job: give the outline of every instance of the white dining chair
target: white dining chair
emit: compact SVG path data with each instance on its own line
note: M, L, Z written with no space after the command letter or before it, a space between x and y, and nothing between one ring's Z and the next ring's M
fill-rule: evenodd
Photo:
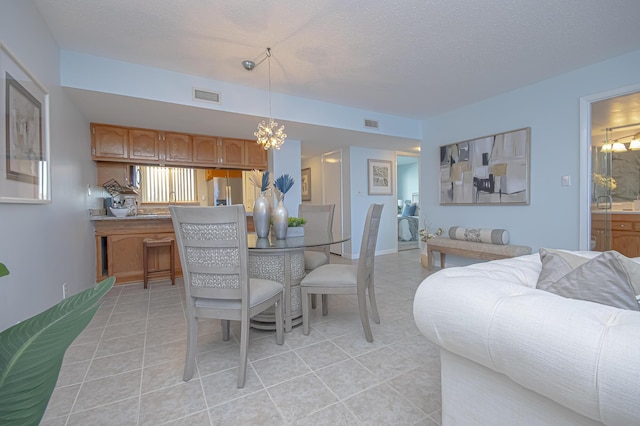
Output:
M365 223L359 258L357 265L333 264L328 264L320 266L311 271L301 282L303 326L303 334L307 336L310 332L310 296L316 294L326 295L331 294L349 295L353 294L357 295L359 314L367 341L372 342L373 338L369 321L367 306L367 294L370 302L374 322L380 324L380 319L376 302L374 287L374 269L375 251L383 204L372 204L369 208Z
M223 339L229 340L231 320L240 321L240 364L237 387L244 387L246 375L248 345L249 341L249 322L251 317L275 305L276 333L276 342L280 345L284 343L283 326L284 288L282 284L274 281L250 278L248 270L248 251L246 217L243 205L211 207L170 207L171 214L182 267L186 296L188 329L186 358L183 379L188 382L193 374L197 344L199 318L221 319Z

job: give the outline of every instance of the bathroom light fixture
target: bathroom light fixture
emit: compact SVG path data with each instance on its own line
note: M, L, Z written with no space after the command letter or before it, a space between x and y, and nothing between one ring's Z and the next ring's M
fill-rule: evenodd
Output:
M618 153L621 152L626 152L627 150L626 146L621 142L617 141L615 141L612 146L611 151L614 152Z
M612 150L612 144L610 143L605 143L601 148L601 152L606 153L611 152Z
M284 132L285 128L284 125L279 127L277 122L273 120L272 116L271 101L271 68L270 66L271 50L268 46L266 50L265 57L261 59L258 63L250 60L246 60L242 62L243 67L248 71L252 71L266 59L268 63L268 78L269 84L268 88L269 92L269 116L268 121L264 120L258 125L258 129L254 134L257 139L257 143L262 145L265 150L267 150L271 148L279 150L287 136Z
M629 148L631 151L640 150L640 133L638 133L634 135L633 138L630 143Z

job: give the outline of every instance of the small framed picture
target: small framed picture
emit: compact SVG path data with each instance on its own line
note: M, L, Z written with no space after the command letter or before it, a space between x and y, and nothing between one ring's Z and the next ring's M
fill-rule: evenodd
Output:
M368 159L368 195L393 195L392 177L392 162L387 160L380 160Z
M311 201L311 168L306 168L301 170L301 197L302 201Z

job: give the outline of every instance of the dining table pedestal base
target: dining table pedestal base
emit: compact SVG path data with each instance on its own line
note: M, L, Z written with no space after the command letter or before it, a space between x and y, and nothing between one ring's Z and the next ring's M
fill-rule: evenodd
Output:
M300 282L305 277L304 254L304 247L298 248L282 248L250 250L249 257L249 274L251 278L260 278L272 280L283 284L285 289L284 300L284 322L285 332L290 332L293 326L302 323L302 308ZM251 327L259 329L270 330L275 330L275 311L273 307L251 318Z

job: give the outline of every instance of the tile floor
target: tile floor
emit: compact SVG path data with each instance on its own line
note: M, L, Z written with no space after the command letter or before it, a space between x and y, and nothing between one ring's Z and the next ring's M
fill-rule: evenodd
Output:
M315 309L310 336L302 336L301 325L285 335L285 345L276 346L274 333L252 329L246 385L242 390L236 387L239 348L236 329L228 342L222 341L219 321L201 321L196 373L188 383L182 380L186 342L186 322L184 316L184 295L180 279L174 288L166 281L152 282L148 291L141 284L117 286L108 294L92 322L67 351L58 382L43 420L42 425L279 425L437 425L441 424L440 361L437 349L418 332L412 317L412 303L416 288L428 272L421 267L417 249L376 257L376 292L381 319L381 325L372 324L374 343L365 340L359 319L355 296L332 296L329 301L329 315L324 317ZM332 262L350 262L336 256Z

